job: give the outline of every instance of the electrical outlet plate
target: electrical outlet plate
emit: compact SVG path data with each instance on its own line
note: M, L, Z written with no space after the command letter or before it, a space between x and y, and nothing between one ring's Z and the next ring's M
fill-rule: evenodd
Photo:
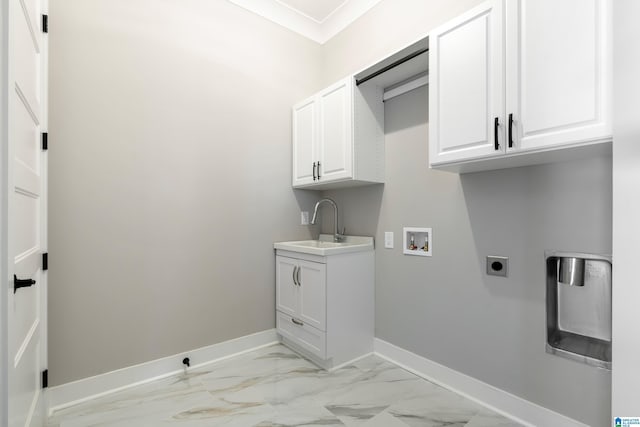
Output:
M508 257L500 256L486 256L486 271L487 275L497 276L502 277L508 277Z
M394 248L394 233L392 232L385 232L384 236L384 240L385 248L392 249Z
M307 211L301 211L301 225L309 225L309 212Z

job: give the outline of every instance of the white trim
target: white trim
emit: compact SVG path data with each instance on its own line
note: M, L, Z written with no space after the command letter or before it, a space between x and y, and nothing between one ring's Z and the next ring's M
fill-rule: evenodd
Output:
M40 322L37 317L35 321L32 325L19 349L18 350L14 359L14 363L13 368L17 368L21 360L24 353L31 342L34 334L38 327Z
M418 88L423 86L427 86L429 82L428 75L423 75L397 86L390 89L384 91L383 96L383 102Z
M370 356L375 355L373 354L375 353L371 352L362 355L350 360L335 366L329 369L328 368L328 372L333 372L355 363L361 360Z
M1 1L0 6L0 427L8 426L8 366L9 362L8 345L8 331L7 327L8 313L8 298L9 293L8 274L8 170L8 97L9 89L8 85L9 79L8 50L9 2Z
M382 0L350 0L343 3L320 22L298 10L277 0L227 0L236 5L265 18L320 44L325 43L345 28L380 2Z
M453 391L467 398L491 409L526 426L532 427L539 426L570 427L588 427L583 423L521 398L498 388L439 364L409 351L396 346L383 340L376 338L374 342L374 351L376 355L393 363L419 376Z
M325 19L322 24L323 39L319 43L323 44L332 38L371 9L377 5L382 0L349 0L338 8Z
M264 347L279 343L275 328L264 331L241 337L198 349L183 352L167 357L68 383L50 388L49 393L49 413L80 403L183 372L182 363L182 358L188 355L192 363L192 369L233 357Z

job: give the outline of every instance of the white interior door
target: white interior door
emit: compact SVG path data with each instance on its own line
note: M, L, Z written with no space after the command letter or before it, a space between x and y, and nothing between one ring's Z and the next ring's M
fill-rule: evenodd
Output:
M8 284L7 295L8 361L8 423L9 427L40 426L44 423L44 407L41 378L46 358L46 275L42 269L42 256L46 243L46 158L41 147L41 134L46 128L46 42L42 29L42 16L44 5L41 0L8 0L9 9L8 96L8 226ZM19 280L35 282L29 287L15 288L21 284L30 284Z

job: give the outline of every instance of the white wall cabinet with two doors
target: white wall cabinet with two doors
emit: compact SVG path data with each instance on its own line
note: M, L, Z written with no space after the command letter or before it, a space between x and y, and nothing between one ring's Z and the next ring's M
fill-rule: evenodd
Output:
M604 151L609 149L612 135L612 81L611 0L490 0L430 33L430 106L429 154L431 166L463 172L538 163L569 155L571 151L589 150Z
M293 106L292 110L293 130L293 177L292 184L294 188L326 189L384 182L384 109L382 99L383 89L375 84L356 86L354 76L349 76Z
M305 254L278 249L276 253L276 328L285 343L303 354L325 369L330 369L373 351L374 317L374 251L359 252L322 256Z

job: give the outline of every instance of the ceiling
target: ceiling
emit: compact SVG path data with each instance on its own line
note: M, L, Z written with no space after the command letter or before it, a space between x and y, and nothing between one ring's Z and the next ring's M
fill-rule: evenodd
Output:
M324 22L327 17L337 10L344 4L348 3L350 0L279 0L279 2L314 20L319 23Z
M325 43L382 0L227 0L235 4L321 44Z

